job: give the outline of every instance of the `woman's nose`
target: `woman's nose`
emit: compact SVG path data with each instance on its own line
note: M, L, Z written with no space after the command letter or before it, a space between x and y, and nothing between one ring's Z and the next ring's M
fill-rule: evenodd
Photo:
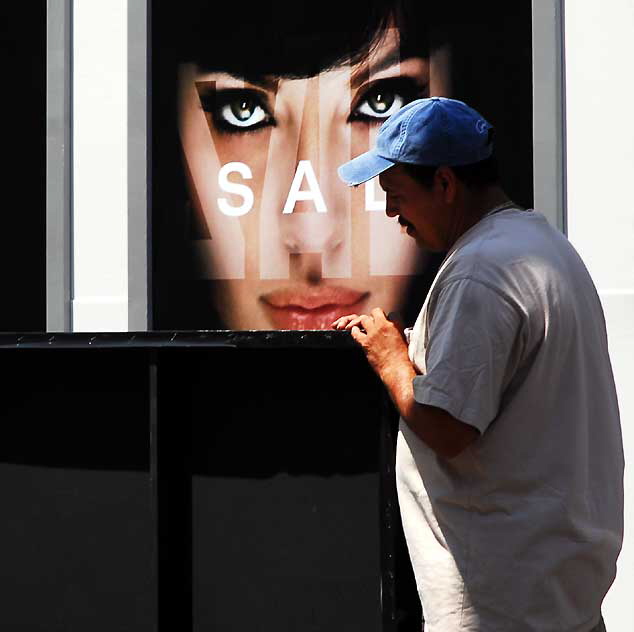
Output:
M347 188L337 177L336 167L346 159L345 149L332 136L331 126L320 110L318 94L310 94L317 84L308 87L302 118L297 148L297 162L287 201L281 214L281 234L284 245L290 253L329 253L342 246L347 233L345 225L349 220L349 194Z
M349 159L349 140L338 138L332 108L324 107L324 95L328 94L317 77L306 80L289 81L286 85L286 102L297 106L290 118L293 124L272 134L274 155L277 159L271 167L269 186L265 186L265 197L269 194L269 201L262 206L272 212L261 214L261 231L269 240L270 247L261 252L260 262L262 278L288 278L289 267L291 276L312 282L318 278L348 278L352 272L350 195L346 186L339 182L336 172L337 166Z
M283 243L288 252L293 254L310 253L327 253L336 249L342 244L343 238L341 227L329 210L327 213L307 212L293 213L281 219L281 235Z

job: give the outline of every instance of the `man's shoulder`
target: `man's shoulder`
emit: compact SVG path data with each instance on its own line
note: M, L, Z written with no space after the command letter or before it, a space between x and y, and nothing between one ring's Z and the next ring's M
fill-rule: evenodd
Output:
M528 249L541 246L552 237L552 229L543 215L536 211L517 208L504 211L494 215L485 217L479 222L458 241L456 251L457 259L470 264L474 258L489 260L493 262L502 261Z
M578 277L574 270L577 266L571 264L572 248L565 237L549 225L542 213L518 210L509 211L484 219L459 241L453 251L449 253L437 276L434 286L437 292L457 281L466 280L486 286L508 299L514 304L525 306L528 311L532 303L537 308L550 292L544 290L548 287L564 288L570 284L571 276Z
M563 250L568 250L570 246L565 237L550 226L542 214L531 210L511 209L491 217L485 217L456 243L455 250L448 255L445 266L441 271L444 276L465 275L483 280L489 279L491 273L507 272L514 268L535 265L537 261L554 266Z

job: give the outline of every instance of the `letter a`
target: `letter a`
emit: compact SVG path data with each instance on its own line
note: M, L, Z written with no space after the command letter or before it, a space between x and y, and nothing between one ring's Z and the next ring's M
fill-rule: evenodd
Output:
M323 198L312 166L309 160L301 160L298 164L297 168L283 211L284 214L289 214L293 212L296 202L300 200L313 200L318 213L326 213L327 209ZM301 185L305 176L309 187L307 191L300 190Z

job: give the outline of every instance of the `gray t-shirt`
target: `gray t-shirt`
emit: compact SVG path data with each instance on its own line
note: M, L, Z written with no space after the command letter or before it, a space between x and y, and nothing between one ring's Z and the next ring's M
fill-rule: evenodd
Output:
M508 208L486 216L459 239L443 263L410 336L409 355L419 374L414 380L414 395L417 402L440 407L483 433L465 452L450 460L440 459L401 420L397 448L397 485L405 533L426 621L426 632L482 631L487 632L586 632L598 623L602 599L613 581L623 533L623 452L617 400L608 352L604 318L597 292L583 263L571 244L537 212Z

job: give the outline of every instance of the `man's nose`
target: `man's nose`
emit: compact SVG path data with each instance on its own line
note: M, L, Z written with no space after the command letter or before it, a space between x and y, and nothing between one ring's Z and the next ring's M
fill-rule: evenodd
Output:
M385 211L387 216L391 218L396 217L399 213L392 201L390 196L389 193L386 197L386 209Z

